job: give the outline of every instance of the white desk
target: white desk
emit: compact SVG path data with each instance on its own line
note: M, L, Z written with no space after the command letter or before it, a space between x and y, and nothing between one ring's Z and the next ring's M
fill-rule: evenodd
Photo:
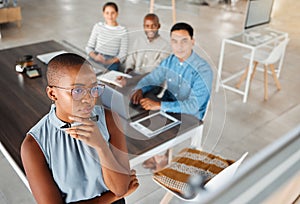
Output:
M288 37L288 33L283 32L271 29L272 28L261 28L259 29L253 29L240 33L229 38L223 39L221 49L218 70L216 85L216 92L218 92L221 85L225 89L232 91L241 95L243 95L243 102L246 103L250 84L250 79L253 69L253 64L255 53L259 48L269 45L278 43L280 41ZM247 74L246 81L245 90L240 90L227 84L226 83L238 77L244 73L244 70L239 71L241 72L236 73L229 77L222 79L223 64L225 51L225 44L230 44L241 47L250 49L251 52L249 64L249 70ZM280 61L278 70L277 71L277 77L279 77L283 59L283 57Z
M131 169L132 168L137 165L142 163L146 160L152 157L157 154L165 151L172 148L181 143L189 139L191 139L191 146L193 146L199 148L201 147L202 134L203 130L203 125L200 125L186 132L179 134L175 137L145 152L132 158L129 160L130 164Z

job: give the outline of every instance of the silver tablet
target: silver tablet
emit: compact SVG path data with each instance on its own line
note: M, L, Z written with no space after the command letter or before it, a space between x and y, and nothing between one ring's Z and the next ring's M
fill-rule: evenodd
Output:
M131 126L143 134L148 137L152 137L173 127L181 123L181 121L180 121L175 118L164 112L160 111L147 116L136 121L130 123Z

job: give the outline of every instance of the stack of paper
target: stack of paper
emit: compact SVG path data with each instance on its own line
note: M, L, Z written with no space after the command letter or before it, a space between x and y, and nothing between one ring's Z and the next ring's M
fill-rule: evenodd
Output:
M43 54L37 55L36 57L41 61L46 64L48 64L51 59L58 55L65 53L68 53L64 50L60 50L60 51L51 52Z
M110 71L98 76L97 79L103 82L104 82L108 83L113 84L119 87L123 87L122 86L117 80L117 77L121 76L127 78L132 78L132 76L124 73L122 72L112 70Z

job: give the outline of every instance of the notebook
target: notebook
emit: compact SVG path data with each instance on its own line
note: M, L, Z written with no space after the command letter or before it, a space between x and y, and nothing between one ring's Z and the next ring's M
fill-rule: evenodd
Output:
M122 87L122 85L116 81L117 77L121 76L127 78L132 78L132 76L118 71L112 70L110 71L109 71L101 75L97 76L97 79L101 81L115 85L119 87Z
M65 53L67 53L66 51L62 50L58 51L52 52L41 54L36 56L37 58L38 59L43 62L43 63L48 64L51 59L58 55Z
M124 95L115 89L107 85L106 85L103 93L100 98L101 98L102 103L104 106L109 108L113 111L117 113L122 117L126 119L131 119L134 117L146 112L146 110L139 106L135 106L131 104L129 96Z

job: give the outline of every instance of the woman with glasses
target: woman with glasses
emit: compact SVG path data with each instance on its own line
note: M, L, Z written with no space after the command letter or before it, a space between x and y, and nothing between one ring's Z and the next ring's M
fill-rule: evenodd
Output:
M127 29L123 26L119 25L117 21L118 13L118 7L116 3L112 2L108 2L104 4L102 9L103 15L105 22L99 22L95 24L90 35L86 48L86 51L89 58L109 70L114 70L118 71L121 63L123 62L127 54L128 44L128 36Z
M84 58L75 54L67 53L55 57L48 63L47 76L48 85L46 89L47 95L53 102L49 113L44 116L36 125L29 130L21 146L21 157L30 186L37 203L115 203L125 203L124 198L135 190L139 186L134 170L130 171L125 138L121 130L117 115L96 104L97 99L103 92L105 86L98 83L92 67Z

